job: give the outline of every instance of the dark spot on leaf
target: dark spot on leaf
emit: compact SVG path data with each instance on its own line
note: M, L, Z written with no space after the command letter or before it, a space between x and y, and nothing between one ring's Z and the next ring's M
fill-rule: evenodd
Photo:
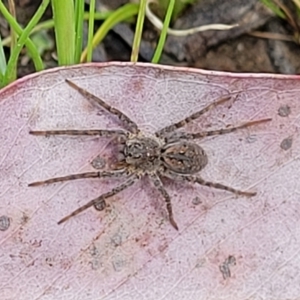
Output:
M193 198L192 203L193 205L197 205L201 204L202 201L201 201L200 197L196 196L197 197Z
M91 267L92 270L96 270L100 268L102 265L100 259L99 261L99 257L100 253L98 249L95 245L91 245L90 249L89 247L89 252L92 258L90 262L89 263Z
M112 235L111 242L115 247L116 247L121 245L122 243L122 237L120 233L115 234L113 237Z
M24 225L28 222L29 218L24 212L21 219L21 224Z
M280 145L281 149L285 150L285 151L291 148L293 140L290 136L289 138L287 138L283 139L283 140Z
M112 264L115 271L118 272L122 271L126 265L126 261L122 258L118 256L112 258Z
M94 208L99 211L101 211L105 209L106 208L106 204L105 200L102 200L100 201L95 204L94 203Z
M281 106L278 110L278 115L282 117L287 117L291 112L291 110L289 106L288 105L285 105Z
M94 167L92 168L99 169L103 169L105 167L106 163L105 159L100 156L98 156L92 160L91 165Z
M32 246L38 248L39 246L40 248L42 244L42 240L38 240L34 239L35 240L31 240L30 242Z
M257 139L256 135L250 135L246 138L246 142L251 144L252 143L256 142L257 140Z
M47 264L49 267L53 267L54 265L54 260L56 259L49 257L48 256L45 260Z
M102 266L101 262L97 259L95 259L90 262L91 268L92 270L96 270L100 268L101 266L102 268Z
M3 231L7 230L9 228L10 224L10 220L6 215L5 217L4 215L0 217L0 230Z
M230 277L231 277L231 272L230 267L234 266L236 265L236 261L235 257L230 255L219 267L220 272L221 271L224 280Z
M99 251L95 245L92 245L89 249L90 254L93 256L98 256L99 255Z

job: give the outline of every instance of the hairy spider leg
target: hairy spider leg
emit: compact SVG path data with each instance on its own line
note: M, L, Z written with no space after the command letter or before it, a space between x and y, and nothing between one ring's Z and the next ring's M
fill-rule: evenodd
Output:
M184 139L196 139L203 138L208 136L219 135L227 134L235 131L241 129L252 126L271 121L273 119L269 118L264 119L251 121L250 121L234 127L223 128L210 131L206 131L195 133L185 133L181 132L176 135L176 137Z
M98 97L92 94L86 90L78 86L74 83L71 81L67 79L65 79L66 83L76 90L83 96L89 100L98 104L103 108L112 114L117 116L123 123L131 132L135 134L139 132L139 129L136 123L132 120L124 113L117 109L109 105Z
M178 226L174 219L173 214L171 200L171 198L164 187L162 182L159 176L155 173L153 174L149 174L149 176L155 187L156 187L163 197L166 203L166 207L168 212L169 218L169 220L172 226L177 230L178 230Z
M214 182L207 181L198 176L187 175L181 174L177 174L171 171L167 171L169 172L163 174L163 176L165 176L171 179L176 180L186 181L192 183L197 183L204 186L211 187L218 189L224 190L235 194L243 196L252 197L256 195L256 192L252 192L242 191L222 184Z
M71 174L66 176L51 178L47 180L34 182L27 185L31 187L43 185L46 184L52 184L52 183L68 181L80 179L93 178L103 178L107 177L112 178L116 178L126 173L126 169L121 169L123 170L112 171L92 172L81 173L75 174Z
M102 210L105 206L105 199L109 198L115 195L124 190L132 185L138 180L138 176L134 174L134 175L130 176L124 183L112 189L111 191L104 194L90 201L77 209L70 214L63 218L57 223L60 224L66 221L82 212L92 206L95 206L96 209L99 210L99 203Z
M161 129L154 134L159 137L163 137L166 133L169 133L174 131L186 125L192 121L198 118L205 113L209 111L217 106L222 104L226 102L232 98L231 96L227 96L225 97L220 99L208 105L199 111L196 112L182 120L176 123L170 125Z
M107 137L107 138L117 136L126 136L128 135L126 131L122 130L103 130L99 129L101 130L51 130L37 131L33 130L29 131L29 135L30 134L38 136L60 135L76 135L74 136L83 135L94 136Z

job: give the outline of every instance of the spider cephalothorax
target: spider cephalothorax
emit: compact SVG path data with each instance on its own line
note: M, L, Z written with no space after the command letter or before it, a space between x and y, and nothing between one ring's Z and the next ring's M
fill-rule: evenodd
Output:
M160 166L161 162L161 144L159 140L152 139L148 137L144 137L141 133L133 138L129 138L126 142L124 146L123 155L124 153L124 159L127 164L145 173L154 171Z
M228 127L216 130L193 133L175 132L175 130L184 126L188 123L196 119L206 112L219 105L229 100L232 96L226 96L217 101L212 103L201 110L176 123L170 125L158 131L151 137L140 132L136 123L123 113L117 109L108 105L102 100L68 80L65 81L85 97L97 103L105 109L120 119L128 130L60 130L30 131L30 134L37 135L93 135L116 138L119 152L117 157L117 161L110 171L98 171L69 175L36 182L29 184L29 186L35 186L57 182L85 178L94 178L117 177L124 176L125 180L122 184L92 200L59 221L59 225L93 205L98 210L103 210L106 205L106 199L122 191L132 185L142 176L147 175L165 200L170 222L174 228L178 230L178 227L173 217L171 199L162 182L160 177L166 177L171 179L200 184L218 189L222 189L239 195L250 196L254 196L256 192L249 192L238 190L222 184L213 182L206 181L200 177L197 173L203 169L208 163L208 158L204 150L191 140L202 138L208 136L226 134L244 128L272 120L270 119L265 119L247 122L241 125L234 127Z

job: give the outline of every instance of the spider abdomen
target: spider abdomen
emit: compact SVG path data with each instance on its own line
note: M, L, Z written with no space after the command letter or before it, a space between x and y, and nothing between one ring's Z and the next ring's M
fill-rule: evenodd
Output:
M166 145L162 157L164 163L166 167L176 173L185 174L194 174L198 172L204 168L208 164L208 159L206 154L203 148L194 143L182 142L177 142L177 143Z

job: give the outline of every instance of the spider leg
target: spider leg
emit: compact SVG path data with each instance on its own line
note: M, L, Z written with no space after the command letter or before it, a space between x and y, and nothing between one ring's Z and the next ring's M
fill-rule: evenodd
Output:
M173 227L177 230L178 230L178 226L175 221L173 217L173 214L171 202L171 198L164 187L162 182L158 175L156 173L154 174L149 174L149 176L152 181L154 185L162 195L165 200L170 222Z
M73 174L65 176L53 178L48 179L48 180L34 182L27 185L31 187L34 186L38 186L46 184L51 184L56 182L60 182L73 180L87 178L103 178L108 177L115 178L121 176L127 171L124 169L120 170L114 171L91 172L81 173L77 174Z
M192 139L197 139L215 135L221 135L233 132L237 130L252 126L271 121L273 119L269 118L265 118L267 119L256 120L244 123L240 125L234 127L224 128L219 129L210 131L206 131L195 133L183 133L179 132L176 136L177 138Z
M72 217L82 212L88 208L92 206L93 206L98 210L102 210L104 209L106 205L105 200L106 199L115 195L129 187L135 183L138 179L137 175L132 175L122 184L112 189L111 191L104 194L90 201L84 205L80 207L59 221L58 224L60 224L66 221Z
M169 133L184 126L190 122L198 118L205 113L209 111L219 105L231 99L231 96L227 96L225 97L220 99L208 105L201 110L196 112L195 113L180 121L176 123L170 125L156 132L156 136L161 137L165 135L167 133Z
M103 130L99 129L101 130L55 130L35 131L29 131L29 134L40 136L59 135L77 135L75 136L81 135L85 135L105 137L122 136L126 137L127 136L127 132L122 130Z
M255 196L257 192L252 192L242 191L219 183L207 181L198 176L196 176L177 174L169 171L168 173L164 173L163 175L171 179L178 180L186 181L192 183L198 183L198 184L223 190L239 195L250 197Z
M128 128L129 128L132 133L138 133L139 130L137 124L133 121L125 114L119 110L111 106L106 103L101 99L92 94L86 90L78 86L70 80L66 79L66 83L70 85L73 89L77 90L80 94L90 101L98 104L103 108L112 114L117 116L123 123Z

